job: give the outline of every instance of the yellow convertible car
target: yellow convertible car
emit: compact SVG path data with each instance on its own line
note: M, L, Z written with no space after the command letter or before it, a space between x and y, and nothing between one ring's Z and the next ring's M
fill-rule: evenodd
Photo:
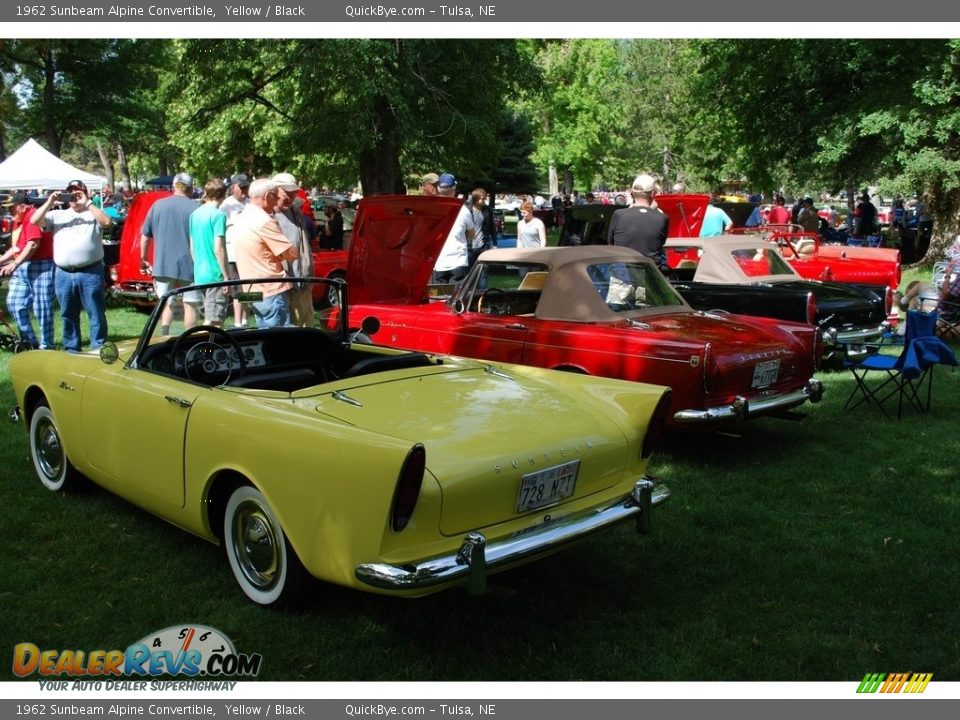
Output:
M340 307L314 313L312 326L237 327L206 324L185 328L177 313L166 335L160 322L165 307L181 305L183 289L161 298L140 338L81 353L30 351L13 357L9 366L17 403L9 415L28 430L32 464L43 486L56 492L86 478L179 527L223 546L236 581L250 599L265 606L290 602L307 573L322 580L386 594L422 595L458 584L482 593L488 573L542 557L577 539L632 517L645 531L652 507L668 497L669 491L646 474L647 464L670 403L668 388L518 366L478 362L351 343L345 283L311 278L303 284L325 283L318 296L340 293ZM201 288L228 293L247 304L264 325L278 315L261 312L277 305L283 285L246 280Z

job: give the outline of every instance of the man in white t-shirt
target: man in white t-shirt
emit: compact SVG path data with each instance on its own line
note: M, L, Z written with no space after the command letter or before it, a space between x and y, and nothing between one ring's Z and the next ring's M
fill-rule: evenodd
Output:
M234 219L249 203L249 193L250 179L246 174L238 173L230 177L229 194L219 207L220 211L226 215L228 227ZM239 279L237 269L235 255L232 243L228 234L226 241L226 250L228 274L228 279ZM235 326L242 327L246 325L246 309L244 305L235 299L233 305Z
M461 208L444 244L437 258L434 269L434 278L437 283L459 282L466 276L468 269L468 250L469 242L466 236L468 227L472 226L469 208L464 204ZM439 197L456 197L457 180L452 174L444 173L438 179Z
M70 352L79 352L82 344L80 329L80 308L86 312L90 323L90 344L93 349L105 344L107 337L107 320L105 311L103 247L101 229L112 226L111 218L90 202L88 190L83 182L76 180L68 184L66 191L70 196L66 209L52 209L54 204L61 201L59 192L51 193L44 204L35 210L30 218L30 222L52 233L54 241L54 262L57 267L54 278L54 286L63 324L63 348Z

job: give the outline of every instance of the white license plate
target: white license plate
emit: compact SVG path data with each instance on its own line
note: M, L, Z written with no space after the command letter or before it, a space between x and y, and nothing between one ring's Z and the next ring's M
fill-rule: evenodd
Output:
M553 504L573 495L579 468L580 460L575 460L570 462L525 475L522 477L517 499L517 512L524 512Z
M754 369L753 377L751 387L754 388L761 388L772 384L776 382L778 374L780 362L778 359L757 364Z

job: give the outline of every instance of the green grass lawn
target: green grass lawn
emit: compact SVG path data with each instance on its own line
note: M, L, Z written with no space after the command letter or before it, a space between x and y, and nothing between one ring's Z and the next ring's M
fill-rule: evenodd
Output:
M655 512L653 534L638 537L629 525L591 538L548 559L495 577L491 594L477 599L455 590L413 601L382 597L315 583L304 608L292 614L265 610L248 602L234 583L221 551L94 487L81 495L50 494L33 475L24 428L11 425L0 435L0 506L4 509L0 615L0 652L26 640L44 648L121 649L152 631L185 622L214 626L233 639L239 651L263 654L261 679L351 681L511 681L524 680L723 681L860 680L866 672L933 672L935 680L960 680L960 564L956 559L956 535L960 522L960 436L956 431L960 372L937 368L932 414L895 421L867 407L848 414L842 406L854 383L848 373L821 372L827 391L821 404L804 408L802 421L764 419L746 424L739 435L669 436L651 466L671 487L674 497ZM146 316L124 307L108 311L112 337L136 335ZM0 355L0 406L14 404L8 377L9 353ZM151 443L131 425L129 441L142 447L145 464L150 462ZM4 679L12 679L8 654Z

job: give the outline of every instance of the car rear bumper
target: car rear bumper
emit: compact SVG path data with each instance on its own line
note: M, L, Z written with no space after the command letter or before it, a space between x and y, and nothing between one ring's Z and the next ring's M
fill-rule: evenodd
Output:
M132 287L124 286L111 286L107 288L107 293L113 297L121 299L134 304L155 304L158 298L152 286L143 284L143 286L136 286Z
M839 331L835 333L828 332L824 332L824 347L834 347L855 344L864 344L878 341L890 328L889 323L885 321L874 327L857 329L845 331Z
M687 409L676 412L673 417L674 421L681 424L709 424L743 420L788 410L807 402L819 402L822 397L823 389L822 383L812 377L802 388L786 393L750 399L738 397L728 405L704 409Z
M355 570L356 579L373 587L386 590L406 591L432 587L440 584L465 581L469 592L484 592L488 571L520 562L553 551L566 544L630 518L636 518L638 531L648 531L651 508L669 498L670 492L667 487L645 476L637 482L629 495L611 504L555 519L548 518L538 526L490 542L479 532L467 533L458 553L426 559L420 562L399 566L382 563L361 564Z

